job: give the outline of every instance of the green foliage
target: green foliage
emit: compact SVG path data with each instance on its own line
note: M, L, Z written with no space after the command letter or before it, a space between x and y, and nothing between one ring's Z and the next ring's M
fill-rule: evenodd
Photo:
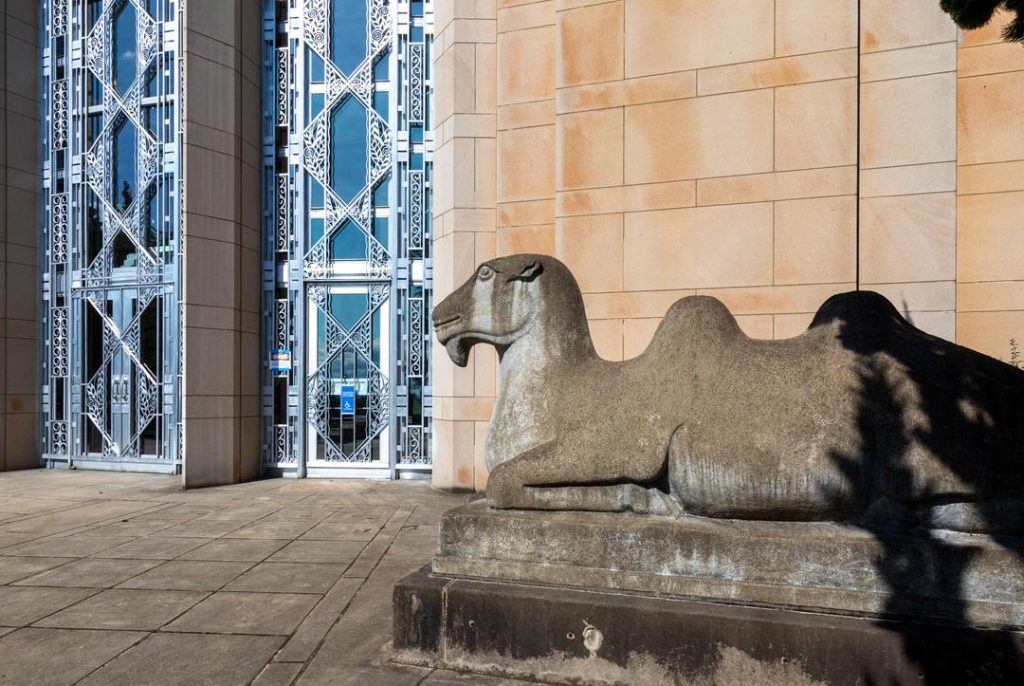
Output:
M1013 13L1015 17L1004 30L1003 37L1007 41L1024 43L1024 0L941 0L941 8L948 13L957 25L966 30L979 28L987 24L992 18L995 12L1001 7Z
M1024 368L1024 360L1022 360L1020 351L1017 342L1015 338L1011 338L1009 341L1010 351L1010 355L1009 364L1018 369Z

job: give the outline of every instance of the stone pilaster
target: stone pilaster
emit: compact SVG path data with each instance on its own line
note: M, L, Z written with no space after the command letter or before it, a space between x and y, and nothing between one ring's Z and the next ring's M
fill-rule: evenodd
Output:
M258 477L260 468L259 437L259 378L261 265L260 236L261 9L258 0L226 0L215 2L191 2L187 5L183 44L186 58L184 163L185 197L183 229L184 251L184 415L185 433L184 482L186 487L233 483Z
M39 171L40 167L39 34L39 3L35 0L9 0L0 4L0 471L38 466L40 451L39 424L39 323L40 301L39 276Z
M477 263L495 257L496 129L496 0L438 0L435 4L434 100L435 178L433 205L433 278L435 303L439 301L472 274ZM492 348L478 345L464 370L453 366L442 347L435 344L433 356L434 429L433 440L433 484L446 489L481 489L486 482L486 470L483 463L483 440L496 392L496 357Z

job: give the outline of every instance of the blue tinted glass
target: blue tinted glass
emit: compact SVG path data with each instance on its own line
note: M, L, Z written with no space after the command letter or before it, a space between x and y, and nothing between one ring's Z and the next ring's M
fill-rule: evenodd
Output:
M366 293L347 293L345 294L331 294L330 299L330 310L335 319L349 331L365 315L368 309L368 299Z
M310 246L318 242L323 235L324 229L324 220L320 218L310 219Z
M423 153L412 153L410 156L410 168L413 169L419 170L423 168Z
M388 120L388 105L389 95L387 91L379 92L373 92L373 105L375 110L384 120Z
M388 51L380 55L374 65L374 81L388 81L389 76Z
M111 200L116 207L123 210L128 208L136 195L136 130L134 125L126 118L115 126L112 149L112 171L113 183Z
M313 83L323 83L325 79L325 69L323 61L317 53L307 48L306 52L308 57L310 80Z
M103 89L102 82L97 79L90 71L88 85L88 105L98 105L103 103Z
M324 94L312 94L310 97L310 107L307 113L307 124L320 113L324 106Z
M412 26L410 33L410 40L416 42L422 42L424 37L424 31L422 26Z
M389 221L387 217L376 217L374 220L373 228L374 237L387 249L389 242Z
M309 207L315 209L319 209L324 207L324 191L322 185L311 176L307 176L309 183L308 189L309 199Z
M423 2L416 0L411 1L411 16L416 17L422 17L424 11L423 6Z
M330 258L334 260L365 260L367 256L366 235L356 226L347 220L336 233L330 238Z
M125 93L135 79L137 58L136 49L136 12L135 5L128 1L124 0L115 11L113 17L113 34L112 38L114 54L112 79L115 89L121 94Z
M351 74L364 59L368 50L366 30L366 11L367 0L331 0L331 60L346 74Z
M362 105L353 97L346 97L332 114L331 120L330 186L345 202L350 202L366 184L367 170L367 147L366 112Z
M159 87L161 83L161 79L158 78L158 72L155 64L151 64L145 73L145 95L150 96L159 96Z
M424 132L422 126L415 125L410 127L410 139L413 144L422 144L424 139Z
M374 189L373 205L377 207L385 207L389 206L388 190L388 186L390 178L390 173L384 179L377 184Z

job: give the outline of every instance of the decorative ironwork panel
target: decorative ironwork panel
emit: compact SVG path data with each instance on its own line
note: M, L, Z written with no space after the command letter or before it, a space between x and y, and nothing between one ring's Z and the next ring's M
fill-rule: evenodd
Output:
M183 182L178 163L181 122L178 98L183 70L175 27L183 25L184 0L43 0L43 74L46 118L43 172L45 269L43 287L47 353L44 357L44 458L52 461L95 460L129 461L167 471L180 466L179 442L180 370L180 201Z
M433 144L429 119L431 84L429 69L433 21L433 4L403 0L264 0L265 82L271 85L264 95L266 234L265 350L270 360L264 380L264 453L267 464L300 470L315 465L429 470L430 398L429 370L430 246L430 192Z

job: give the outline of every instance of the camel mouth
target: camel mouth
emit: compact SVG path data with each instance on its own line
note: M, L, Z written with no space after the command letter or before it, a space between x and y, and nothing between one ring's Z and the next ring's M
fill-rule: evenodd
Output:
M438 329L455 322L462 318L462 314L454 314L440 319L435 316L433 319L433 324L436 330Z
M469 351L475 341L467 334L458 334L448 338L447 340L442 341L448 355L454 364L460 367L466 367L468 363L468 357Z

